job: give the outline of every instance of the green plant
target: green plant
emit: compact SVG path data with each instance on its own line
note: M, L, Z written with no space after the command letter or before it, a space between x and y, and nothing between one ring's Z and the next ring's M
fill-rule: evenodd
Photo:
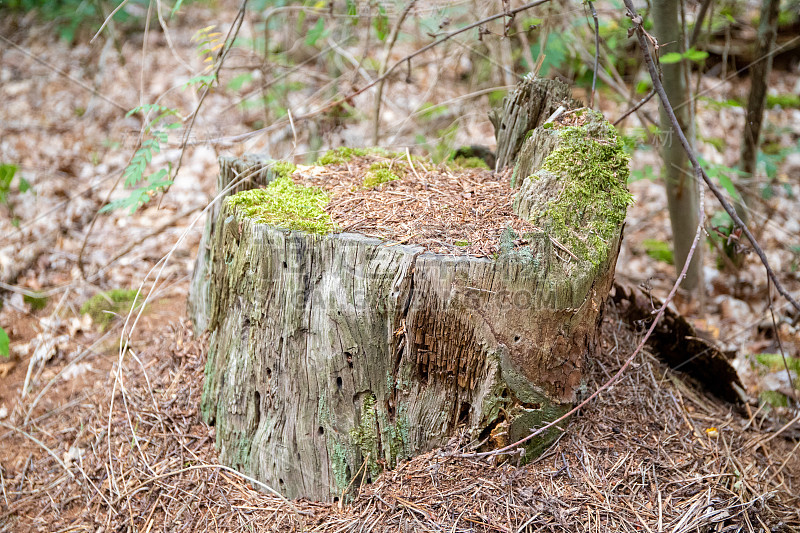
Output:
M642 245L647 255L654 259L671 265L674 264L674 258L672 248L669 243L655 239L644 239Z
M99 325L101 330L105 329L115 318L131 311L138 292L136 289L113 289L108 291L98 293L83 304L80 309L81 314L88 314L92 319L94 323Z
M8 358L10 355L10 340L8 335L6 331L0 326L0 356Z
M701 63L709 56L708 52L703 51L699 51L692 47L684 52L683 53L673 52L667 53L660 57L660 62L663 64L672 64L684 60L692 61L696 63Z
M141 206L149 202L154 195L173 183L170 175L172 168L171 164L146 176L145 173L155 154L161 153L162 146L168 142L168 131L180 127L180 121L167 122L167 118L180 116L177 110L154 104L138 106L127 113L126 117L140 112L146 116L152 113L156 116L147 121L144 128L145 139L141 142L141 146L136 152L123 173L124 183L127 188L134 188L128 196L111 202L101 208L100 212L108 212L113 210L128 208L130 215Z
M127 113L126 118L135 114L140 114L145 118L141 144L123 173L125 188L132 189L128 196L111 202L101 208L100 212L107 212L119 209L128 209L130 214L150 201L153 196L166 189L174 182L173 168L171 163L147 175L145 173L155 154L159 154L168 140L168 131L180 128L182 124L179 110L157 104L145 104L134 108ZM226 44L220 33L211 31L216 27L212 25L198 30L192 38L196 45L196 52L203 60L205 66L202 72L186 81L182 86L184 90L193 86L196 90L207 89L218 80L216 73L218 65L216 59L218 50Z
M6 205L11 212L12 216L12 223L15 227L19 225L19 219L13 213L13 209L9 201L9 196L12 191L12 183L18 169L17 165L9 164L0 164L0 204ZM16 188L19 193L24 193L31 190L31 184L20 175L16 182Z

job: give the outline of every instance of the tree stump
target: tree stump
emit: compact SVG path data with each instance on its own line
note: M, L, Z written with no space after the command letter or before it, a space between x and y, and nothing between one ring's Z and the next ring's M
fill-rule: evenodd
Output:
M445 444L452 437L465 434L484 449L510 444L566 412L580 393L586 358L595 353L601 312L612 282L625 213L630 197L625 188L629 165L613 128L598 115L584 108L523 135L518 190L512 207L522 222L536 228L520 235L506 229L490 257L434 253L424 247L323 226L317 208L303 211L298 221L265 222L259 192L245 191L222 201L214 217L209 217L190 295L190 312L197 328L211 331L202 408L204 419L216 425L216 441L223 462L264 482L289 497L336 500L404 459ZM248 186L282 183L281 188L305 175L324 176L330 167L308 167L294 171L285 164L255 159L222 160L219 184L222 188L249 172L253 178ZM528 444L523 454L530 459L560 432L554 428ZM402 180L421 179L409 156L409 170ZM318 200L305 188L308 203Z

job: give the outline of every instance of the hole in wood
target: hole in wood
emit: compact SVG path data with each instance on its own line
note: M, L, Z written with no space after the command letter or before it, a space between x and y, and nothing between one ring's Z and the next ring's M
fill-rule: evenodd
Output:
M268 379L270 379L272 375L272 371L271 368L267 367L266 370L266 375Z
M340 376L336 378L336 384L338 389L341 390L343 385L343 381L341 377Z
M259 392L255 390L254 394L255 412L255 424L257 428L260 422L261 408L261 397Z
M321 426L319 426L318 429L318 433L319 435L323 435L324 433L324 428Z
M471 404L467 402L461 402L460 408L459 412L457 425L467 425L469 420L469 415L471 408Z

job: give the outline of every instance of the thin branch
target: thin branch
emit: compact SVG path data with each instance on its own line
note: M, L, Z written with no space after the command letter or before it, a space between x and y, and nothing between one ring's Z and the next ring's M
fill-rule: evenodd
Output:
M612 123L615 127L627 117L635 112L651 99L655 94L655 90L651 88L651 91L639 102L634 106L627 111L614 122Z
M681 127L670 104L659 77L656 66L649 49L648 41L649 37L642 26L643 18L637 14L631 0L624 0L634 27L633 31L637 34L640 46L652 80L654 89L658 94L664 108L694 169L696 177L702 178L720 203L723 208L748 239L765 268L768 276L780 294L789 301L794 308L800 311L800 304L795 299L783 286L770 265L764 252L747 226L741 219L734 208L725 198L723 193L709 177L698 161L696 156Z
M245 18L245 11L248 0L242 0L240 8L225 39L226 46L220 49L216 59L216 66L213 72L214 78L218 80L219 72L230 50L233 46L242 24ZM176 177L182 165L183 158L185 154L191 132L199 113L201 107L209 93L214 82L213 81L205 85L204 91L191 115L189 124L185 130L177 162L172 176ZM171 187L167 186L160 198L157 208L160 208L164 197Z
M597 13L593 3L591 0L587 0L588 5L589 5L594 22L595 48L592 85L589 107L593 108L596 85L597 75L599 60L599 50L600 46L599 37L599 23Z
M692 32L689 43L690 47L694 46L699 36L701 30L702 24L705 18L708 9L711 4L711 0L703 0L699 11L695 21L695 25Z
M384 52L384 58L378 73L380 79L385 72L390 58L392 48L396 42L400 32L400 29L408 14L415 4L417 0L411 0L402 11L387 41ZM374 121L373 129L372 144L377 146L380 135L380 115L383 91L386 79L384 76L379 82L377 86L377 90L373 121Z

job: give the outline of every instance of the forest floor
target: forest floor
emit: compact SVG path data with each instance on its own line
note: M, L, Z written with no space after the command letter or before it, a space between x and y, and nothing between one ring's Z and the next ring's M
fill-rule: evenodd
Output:
M800 328L783 300L772 299L781 347L773 333L769 289L759 260L752 253L734 270L714 248L705 248L706 301L703 306L685 300L676 306L699 331L729 354L752 401L738 406L723 403L645 350L621 380L576 415L558 443L530 465L492 464L458 457L461 441L411 460L359 490L358 498L346 505L293 501L256 491L248 481L218 465L213 430L198 417L207 339L193 335L184 307L203 222L203 210L214 196L218 156L260 152L305 162L321 147L371 145L371 92L353 100L363 120L323 119L296 127L284 118L281 128L238 142L222 139L262 127L271 116L260 107L236 105L241 93L230 89L230 82L253 61L253 54L235 48L220 87L206 99L175 182L167 194L129 215L126 210L96 215L103 205L126 194L115 186L135 149L142 121L125 113L190 78L181 61L200 68L191 36L200 28L235 18L235 7L193 5L171 30L172 47L161 31L151 32L144 52L142 32L127 35L117 52L111 40L78 38L73 46L58 39L52 25L21 16L0 19L0 163L19 167L0 215L0 324L10 336L11 357L0 361L0 531L199 531L203 530L328 531L800 531L800 418L795 408L776 406L795 393L787 370L772 356L782 348L789 358L800 357ZM494 144L487 92L470 84L466 57L445 47L433 60L416 64L411 84L401 74L387 82L380 145L424 154L469 144ZM760 181L772 191L752 213L754 227L775 270L795 296L800 292L800 109L768 109L766 137L774 149L775 176ZM634 205L630 209L616 276L663 299L675 279L674 266L655 258L659 242L671 241L663 185L651 177L659 165L657 150L641 145L632 155ZM697 119L701 153L710 165L736 165L744 109L717 103L747 98L747 79L718 73L701 77ZM601 357L589 363L588 390L595 390L617 371L640 337L609 303L603 323ZM133 288L149 298L143 313L92 319L80 308L101 291ZM333 77L323 61L310 61L301 73L303 88L284 96L299 116L321 87L352 90L351 74ZM770 81L772 94L800 94L797 62L789 70L776 68ZM595 106L611 118L621 115L629 104L601 91ZM199 101L192 91L170 91L163 102L188 111ZM154 157L155 166L177 161L180 150L175 141ZM447 102L440 114L419 113L426 102ZM341 51L345 63L364 51L359 43ZM405 41L392 52L399 58L419 45ZM635 115L622 124L622 131L635 132L640 120ZM705 209L711 221L719 208L708 196ZM120 352L122 331L129 335L129 351ZM507 74L500 72L496 85L508 87ZM654 101L642 111L657 117ZM450 120L459 128L443 135ZM19 190L21 175L32 188Z

